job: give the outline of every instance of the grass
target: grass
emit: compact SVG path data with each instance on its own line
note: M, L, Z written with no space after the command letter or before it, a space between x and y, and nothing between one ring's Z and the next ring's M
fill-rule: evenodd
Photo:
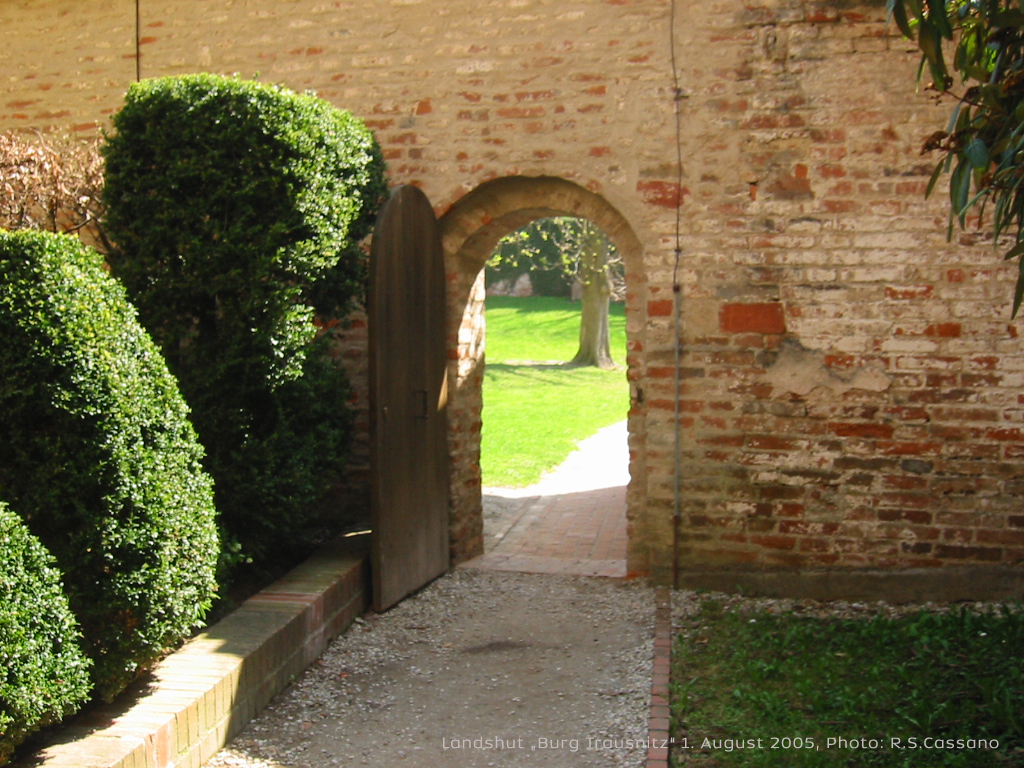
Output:
M811 768L825 767L966 768L1024 765L1024 611L1007 609L986 612L961 609L942 614L923 612L901 618L829 619L724 610L721 603L709 600L676 638L673 650L671 702L676 765Z
M577 351L580 316L579 304L564 299L544 297L489 297L486 304L487 342L483 396L484 400L481 467L485 486L520 487L535 483L544 472L560 464L580 441L601 428L625 419L628 408L628 386L625 374L625 318L622 304L611 305L610 322L612 356L621 367L611 371L562 365Z

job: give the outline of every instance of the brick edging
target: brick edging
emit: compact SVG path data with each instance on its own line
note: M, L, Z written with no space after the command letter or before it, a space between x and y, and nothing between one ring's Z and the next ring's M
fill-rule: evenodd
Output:
M147 677L115 703L98 707L55 734L55 741L15 765L51 768L197 768L207 761L313 661L321 655L328 642L346 629L366 608L369 591L365 546L339 540L314 556L159 663Z
M652 681L648 733L648 751L645 766L649 768L668 768L670 728L669 691L671 654L671 591L666 587L658 587L655 594L655 612Z

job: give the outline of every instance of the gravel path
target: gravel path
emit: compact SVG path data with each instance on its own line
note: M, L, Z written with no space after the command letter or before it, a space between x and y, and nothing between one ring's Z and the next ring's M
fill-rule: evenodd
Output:
M616 580L456 569L382 615L368 614L328 648L323 657L207 765L216 768L315 768L334 766L392 766L459 768L522 766L639 768L645 763L653 651L654 591L645 584ZM565 463L532 487L485 490L487 549L493 548L538 497L624 484L628 481L626 431L623 421L583 441Z
M456 570L382 615L367 615L330 646L323 657L208 765L217 767L286 768L337 766L409 766L465 768L481 766L642 766L645 759L652 650L653 590L641 583L614 580Z

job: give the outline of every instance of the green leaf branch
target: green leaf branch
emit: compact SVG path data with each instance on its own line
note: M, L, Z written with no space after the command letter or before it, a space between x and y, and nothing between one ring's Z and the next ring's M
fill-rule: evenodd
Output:
M1006 246L1005 259L1019 261L1012 313L1016 318L1024 298L1024 198L1024 4L1018 0L887 0L887 11L904 36L916 44L922 55L918 76L919 81L930 73L929 89L936 92L936 99L955 99L946 130L933 133L925 142L921 152L940 154L925 193L931 195L940 177L949 173L950 216L947 237L952 238L955 223L966 229L968 213L976 209L980 226L986 219L986 208L990 209L990 226L995 246ZM956 75L964 87L962 95L952 93Z

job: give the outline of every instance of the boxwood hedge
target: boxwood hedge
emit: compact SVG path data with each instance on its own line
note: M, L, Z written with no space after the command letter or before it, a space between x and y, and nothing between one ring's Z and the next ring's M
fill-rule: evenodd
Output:
M243 552L264 562L279 561L307 545L317 526L309 511L344 465L350 427L346 379L338 366L322 366L323 347L314 345L314 315L341 317L361 295L365 270L357 242L370 232L376 211L386 192L382 154L372 134L359 120L316 97L236 78L202 74L146 80L131 86L105 145L107 230L116 247L107 257L169 363L193 412L193 424L208 453L207 467L216 480L217 506L231 543L240 542Z
M0 720L0 765L5 764L15 748L27 735L72 713L87 699L90 689L89 662L79 647L80 632L61 587L61 576L51 556L37 539L29 533L18 517L0 501L0 612Z
M101 258L73 237L32 231L0 232L0 457L0 493L52 553L65 575L66 593L84 632L84 649L92 660L96 693L109 700L144 666L199 625L212 600L218 545L211 481L201 468L202 449L187 418L187 408L156 346L139 324L121 286L105 272Z

